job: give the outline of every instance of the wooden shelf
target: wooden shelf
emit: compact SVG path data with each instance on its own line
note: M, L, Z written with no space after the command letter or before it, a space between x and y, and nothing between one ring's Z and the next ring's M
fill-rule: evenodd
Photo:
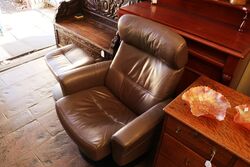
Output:
M70 17L61 20L55 24L61 28L67 31L70 31L70 33L82 38L95 46L96 46L108 52L110 52L110 45L111 41L115 35L116 31L114 27L110 27L95 20L96 19L89 18L85 18L82 20L77 20L72 17Z

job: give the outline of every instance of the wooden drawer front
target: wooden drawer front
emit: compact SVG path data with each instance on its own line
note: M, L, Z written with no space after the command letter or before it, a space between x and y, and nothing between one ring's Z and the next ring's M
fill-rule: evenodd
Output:
M250 164L248 164L245 162L239 159L239 161L238 159L233 167L250 167Z
M209 63L220 68L223 68L226 62L227 58L230 55L220 50L216 49L213 48L193 40L186 38L185 39L186 41L189 49L189 53L196 57Z
M223 70L225 66L227 58L229 55L223 52L200 43L187 38L184 39L188 42L187 43L189 52L189 58L187 66L189 69L201 75L205 75L215 80L220 81L222 80L223 72Z
M182 144L169 135L168 134L164 134L164 135L161 147L160 153L163 155L170 161L178 167L200 167L204 166L205 162L205 159L200 156Z
M164 155L160 154L159 154L157 158L157 163L156 161L155 167L176 167L176 165L174 164L165 157Z
M170 116L168 116L167 119L165 127L165 131L170 134L178 140L182 142L184 144L189 147L200 155L204 157L206 159L210 159L211 155L215 149L216 153L213 159L213 163L217 166L223 167L227 167L230 165L232 157L231 153L230 153L221 147L212 142L200 134L183 124L177 120Z
M215 66L211 64L210 63L200 59L194 56L190 53L189 52L189 57L188 62L186 66L186 68L200 75L205 75L217 81L220 81L222 79L223 69Z

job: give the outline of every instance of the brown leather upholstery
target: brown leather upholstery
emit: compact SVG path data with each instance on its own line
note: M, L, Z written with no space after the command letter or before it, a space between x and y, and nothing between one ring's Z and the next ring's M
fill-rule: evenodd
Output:
M183 72L183 68L187 61L187 48L184 39L164 26L160 24L135 16L128 15L121 17L118 23L118 30L122 41L114 60L105 62L98 63L72 70L62 74L58 78L62 88L64 97L56 102L56 108L58 116L64 128L69 135L78 145L81 149L90 159L99 160L111 153L117 164L124 165L130 162L147 151L151 144L155 129L162 119L164 114L162 108L168 103L173 92Z
M57 111L64 111L59 113L59 117L63 125L67 130L70 135L81 147L83 152L88 156L95 160L100 160L111 152L110 142L111 136L129 122L133 120L136 116L133 112L120 102L107 88L103 86L99 86L75 93L70 96L66 96L63 100L59 100L57 104ZM73 110L72 108L77 109L77 112ZM78 100L83 99L85 100Z
M95 62L94 58L89 55L83 51L83 50L72 44L59 48L47 54L45 57L46 62L51 71L57 79L58 76L62 73L75 68L85 65L91 64Z

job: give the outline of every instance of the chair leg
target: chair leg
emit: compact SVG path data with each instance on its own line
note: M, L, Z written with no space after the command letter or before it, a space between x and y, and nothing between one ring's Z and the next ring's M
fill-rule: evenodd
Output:
M103 159L98 161L94 161L88 158L81 149L82 148L78 147L80 153L83 159L85 160L90 164L96 167L119 167L113 160L111 155L108 156Z

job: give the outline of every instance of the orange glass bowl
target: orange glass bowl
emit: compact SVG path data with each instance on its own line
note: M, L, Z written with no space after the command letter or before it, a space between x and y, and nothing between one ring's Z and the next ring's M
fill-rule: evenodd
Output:
M237 112L237 113L234 117L234 122L241 125L242 126L250 130L250 104L244 104L242 105L236 106L235 108Z
M182 95L182 100L186 101L190 106L191 110L191 113L195 116L199 117L200 116L204 116L217 119L217 120L221 121L225 119L227 109L232 107L231 106L228 100L220 93L206 86L196 86L198 87L193 87L191 88Z

